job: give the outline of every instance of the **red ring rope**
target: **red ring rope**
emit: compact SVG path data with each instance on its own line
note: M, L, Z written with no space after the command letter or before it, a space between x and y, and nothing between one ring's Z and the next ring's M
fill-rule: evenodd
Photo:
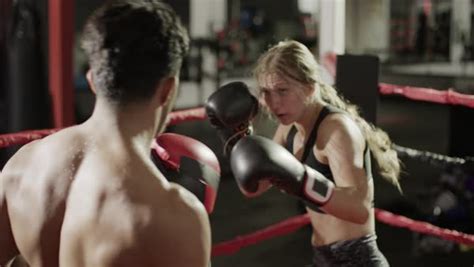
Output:
M468 106L466 107L474 108L474 95L464 94L457 92L452 89L444 90L438 90L430 88L395 85L386 83L379 83L379 93L385 95L399 95L410 99L423 101L444 104ZM333 53L327 53L322 60L322 64L332 77L336 76L337 56Z
M46 129L44 130L40 130L24 131L16 133L4 134L0 135L0 148L17 145L22 145L38 139L42 138L55 132L60 129ZM206 114L204 108L201 107L184 110L176 111L172 112L168 115L167 120L168 125L174 125L178 124L182 122L196 120L202 120L206 118Z
M273 237L291 233L310 223L309 214L305 214L290 218L250 234L239 236L231 240L220 243L214 245L212 251L212 256L227 255L232 254L244 247L255 244ZM416 232L435 236L461 244L470 246L474 246L474 235L465 234L454 230L444 229L428 223L413 220L404 216L394 214L390 212L375 208L375 216L378 221L385 223L389 225L401 228L406 228Z
M402 86L384 83L379 83L379 92L384 95L400 95L410 99L416 100L420 100L430 102L443 104L460 105L466 106L470 108L474 108L474 95L467 95L456 92L452 89L444 90L443 91L429 88L418 87Z
M291 233L299 229L304 226L309 224L310 220L308 213L302 215L296 216L282 221L266 228L262 229L250 234L238 236L234 239L217 244L213 246L212 251L212 256L227 255L232 254L244 247L255 244L261 241L272 238L274 237Z
M390 212L379 209L375 209L375 215L376 219L387 224L397 227L403 228L407 228L415 232L437 236L443 239L453 241L457 243L466 245L470 246L474 246L474 235L467 234L459 232L454 230L444 229L426 222L416 221L412 219L408 218L404 216L394 214Z

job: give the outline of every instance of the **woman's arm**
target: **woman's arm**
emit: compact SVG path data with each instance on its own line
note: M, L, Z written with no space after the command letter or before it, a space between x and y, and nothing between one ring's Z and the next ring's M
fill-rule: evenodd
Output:
M363 135L354 121L342 114L336 114L323 121L319 133L317 146L322 148L322 153L327 160L334 178L336 186L330 200L321 208L326 212L344 220L362 224L366 222L369 216L371 205L371 195L369 189L369 180L364 165L364 154L366 143Z

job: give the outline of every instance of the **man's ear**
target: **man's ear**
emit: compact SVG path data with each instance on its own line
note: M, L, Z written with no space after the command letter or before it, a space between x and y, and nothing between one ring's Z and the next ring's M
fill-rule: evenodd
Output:
M96 89L94 85L93 78L92 70L90 69L89 69L86 74L86 78L88 82L89 86L89 87L94 94L96 94Z
M179 79L175 76L171 76L165 78L160 82L157 94L158 100L160 104L162 104L166 103L169 99L173 97L178 82L177 79Z

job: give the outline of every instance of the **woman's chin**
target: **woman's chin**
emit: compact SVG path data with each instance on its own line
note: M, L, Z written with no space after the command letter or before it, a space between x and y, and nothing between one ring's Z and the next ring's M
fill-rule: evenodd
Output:
M292 121L288 116L280 116L278 117L277 117L280 124L287 125L289 125L293 123L293 119Z

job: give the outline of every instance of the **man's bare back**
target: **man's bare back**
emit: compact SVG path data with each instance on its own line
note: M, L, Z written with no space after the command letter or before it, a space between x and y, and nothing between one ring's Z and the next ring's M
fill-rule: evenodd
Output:
M189 192L167 182L150 161L146 162L132 149L115 145L111 147L106 144L120 144L120 142L110 142L110 136L97 136L79 126L68 129L23 147L6 165L3 174L8 210L13 232L19 251L31 266L146 266L187 266L191 263L196 266L204 266L208 259L201 257L209 254L209 224L205 210L198 200ZM193 251L199 246L203 251ZM62 249L59 255L59 243Z
M19 253L33 267L62 267L155 266L186 266L207 267L210 257L210 225L205 208L197 198L182 187L168 183L151 160L151 145L156 135L164 129L166 116L173 106L177 94L181 64L189 49L189 35L174 10L160 0L137 1L133 0L105 1L86 21L81 37L81 46L84 50L90 68L86 75L90 88L97 95L93 113L83 124L68 128L24 147L8 161L0 178L0 266Z

